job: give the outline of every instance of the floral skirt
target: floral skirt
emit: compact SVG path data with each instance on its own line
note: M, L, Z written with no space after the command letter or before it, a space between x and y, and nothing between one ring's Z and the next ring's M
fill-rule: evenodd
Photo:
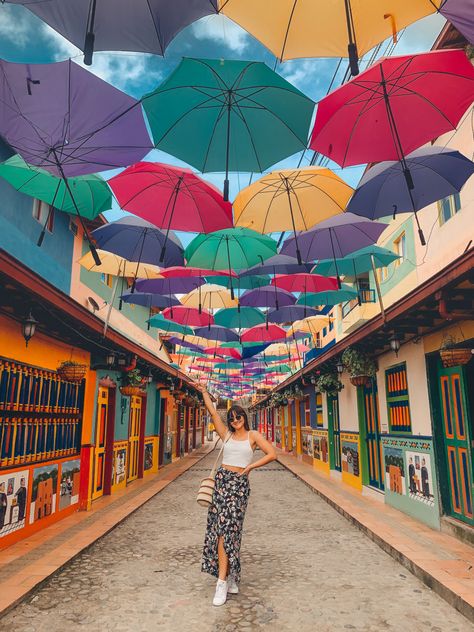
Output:
M219 467L216 473L213 502L208 511L207 526L203 551L203 557L201 570L217 577L219 569L218 560L218 538L223 537L224 548L229 560L228 574L232 576L236 582L240 582L240 550L243 524L250 491L248 476L240 476L235 472Z

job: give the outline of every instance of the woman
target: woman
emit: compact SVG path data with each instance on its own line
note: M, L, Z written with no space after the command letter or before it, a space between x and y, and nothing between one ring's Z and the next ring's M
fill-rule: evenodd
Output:
M222 464L216 472L213 502L209 509L203 554L202 571L218 577L213 605L220 606L226 602L227 594L237 594L240 577L240 550L243 524L250 490L248 477L251 470L263 466L276 459L276 450L260 433L250 430L246 412L239 406L232 406L227 413L227 427L213 405L208 392L202 388L204 402L212 418L216 431L224 444ZM266 455L252 463L254 450L258 446Z

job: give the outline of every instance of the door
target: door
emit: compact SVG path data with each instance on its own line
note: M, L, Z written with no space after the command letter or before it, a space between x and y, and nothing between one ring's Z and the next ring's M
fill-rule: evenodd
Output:
M164 398L160 400L160 407L159 430L159 467L163 466L164 460L165 438L166 414L166 399Z
M138 396L131 396L130 401L129 435L128 441L129 445L128 472L127 481L128 483L138 478L139 453L141 417L142 398Z
M452 516L474 526L473 511L473 504L472 441L473 435L467 402L467 394L466 379L461 366L449 368L440 368L438 373L440 391L442 423L447 473L445 473L448 483L450 506L449 511Z
M107 424L109 401L109 393L107 388L99 387L98 390L97 407L96 422L95 448L94 457L94 475L93 482L92 499L95 499L103 495L104 491L105 473L105 463Z
M383 491L384 489L383 449L380 437L380 421L378 395L376 379L372 378L369 384L363 387L363 408L365 428L365 437L367 456L369 484Z
M341 472L341 454L340 431L340 425L339 406L338 395L327 395L328 412L328 416L330 460L330 468Z

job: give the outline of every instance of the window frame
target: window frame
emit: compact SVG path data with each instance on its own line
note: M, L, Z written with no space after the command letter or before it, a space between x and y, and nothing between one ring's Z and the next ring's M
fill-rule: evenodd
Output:
M412 422L408 383L407 366L406 362L400 362L385 369L384 373L385 385L385 395L387 410L387 416L390 433L397 434L413 434ZM408 417L408 424L392 424L393 417L391 412L393 407L398 404L407 409ZM400 385L402 387L397 390L392 391L393 395L389 389L389 376L394 375L403 369L404 376Z

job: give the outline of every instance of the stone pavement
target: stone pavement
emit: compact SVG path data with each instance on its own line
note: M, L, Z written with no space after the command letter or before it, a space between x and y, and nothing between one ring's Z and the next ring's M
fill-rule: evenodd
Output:
M465 632L473 629L472 624L387 554L279 463L274 463L251 474L252 489L243 540L241 594L231 597L225 606L216 608L211 605L215 582L214 578L200 573L200 558L206 518L206 511L195 503L195 497L199 482L210 467L213 458L209 455L157 495L45 583L0 621L0 632L112 631L125 632L188 630L194 632L228 632L245 630L342 632L346 630L406 632Z

